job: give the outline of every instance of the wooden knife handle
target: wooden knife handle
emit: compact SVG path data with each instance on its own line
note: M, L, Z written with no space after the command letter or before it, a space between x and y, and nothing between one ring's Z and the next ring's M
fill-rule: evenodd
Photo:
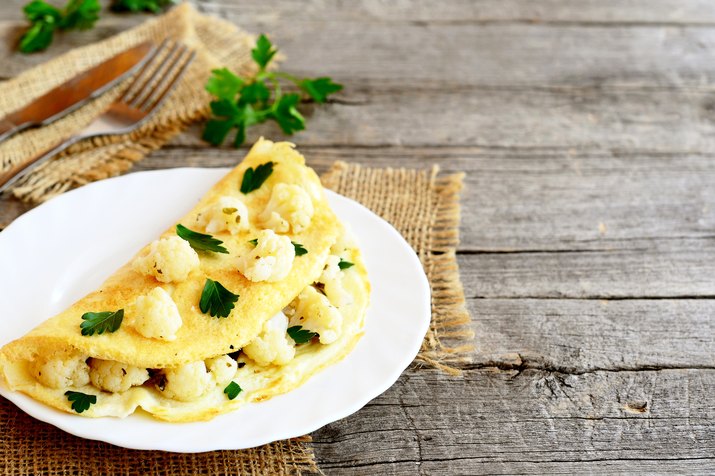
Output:
M8 136L17 129L17 125L6 117L0 119L0 141L4 140Z

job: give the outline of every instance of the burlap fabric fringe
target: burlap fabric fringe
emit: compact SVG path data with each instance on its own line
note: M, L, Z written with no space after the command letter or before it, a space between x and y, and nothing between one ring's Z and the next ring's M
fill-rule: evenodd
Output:
M181 4L160 17L145 22L137 27L102 41L71 51L0 84L0 117L18 108L79 73L138 43L148 40L159 42L166 38L182 41L196 51L196 58L168 100L156 114L134 133L118 137L89 140L75 145L57 158L39 167L15 186L13 192L16 197L29 202L41 202L73 187L121 173L149 152L160 147L189 124L208 116L210 97L203 87L212 69L224 66L245 75L253 73L250 52L256 39L229 22L199 14L188 4ZM61 140L80 130L113 101L122 90L121 84L96 100L50 125L21 133L0 144L0 170L6 170L16 163L50 148Z
M414 249L423 265L431 286L432 296L432 317L431 324L416 360L420 364L435 367L453 375L460 375L458 365L470 362L474 332L469 328L470 317L465 307L465 300L456 257L456 250L459 240L459 193L462 187L463 174L440 176L437 165L430 170L369 168L337 161L330 170L322 176L323 184L334 191L358 201L389 222L401 233Z

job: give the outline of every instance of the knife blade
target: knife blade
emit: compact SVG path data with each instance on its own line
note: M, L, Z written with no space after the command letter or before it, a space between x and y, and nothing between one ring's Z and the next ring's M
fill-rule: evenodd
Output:
M21 108L8 114L0 120L0 142L20 131L33 126L46 125L66 115L104 92L140 67L152 55L148 54L155 49L153 42L144 42L120 53L111 58L63 83Z

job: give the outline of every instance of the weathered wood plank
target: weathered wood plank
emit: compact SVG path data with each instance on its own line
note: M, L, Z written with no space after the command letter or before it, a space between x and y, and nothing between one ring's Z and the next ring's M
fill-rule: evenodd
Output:
M525 85L646 85L675 86L709 84L715 77L715 64L711 61L710 52L715 43L715 29L701 26L634 25L616 26L596 24L586 28L579 24L503 22L477 24L451 20L426 24L421 20L396 21L409 7L404 4L393 9L385 3L360 16L344 4L326 11L340 11L352 18L342 20L312 13L294 4L281 10L254 5L252 12L261 9L262 13L245 14L243 3L228 2L222 5L202 3L201 7L252 31L268 31L288 57L284 67L301 74L326 74L343 81L351 79L370 84L388 82L400 88L407 84L440 86ZM12 16L3 18L0 27L0 57L4 58L0 68L0 76L8 77L64 51L122 31L147 19L145 15L114 15L107 13L93 30L61 34L49 51L34 55L14 53L14 44L24 25L17 8ZM436 9L433 5L422 7L419 18ZM312 8L320 10L320 2ZM459 4L452 11L457 15ZM550 10L542 5L539 10Z
M455 474L535 472L563 472L568 470L633 472L658 466L659 472L687 468L702 472L715 467L711 437L715 428L715 412L710 402L715 386L715 369L626 372L598 372L574 375L527 369L519 373L485 369L466 372L464 379L451 379L436 372L427 371L403 376L396 385L357 414L328 426L314 434L316 454L329 474L351 474L356 470L378 474Z
M598 370L621 371L643 369L684 368L715 368L715 348L712 344L715 333L715 300L694 299L656 300L639 299L630 300L510 299L468 299L467 304L472 316L477 345L473 367L496 367L515 370L528 368L577 374Z

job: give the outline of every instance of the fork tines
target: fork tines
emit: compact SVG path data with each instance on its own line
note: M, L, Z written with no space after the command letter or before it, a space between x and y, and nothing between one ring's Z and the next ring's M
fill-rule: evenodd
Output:
M191 50L184 44L177 41L172 41L167 39L160 44L141 68L125 91L117 100L147 113L157 107L171 90L195 56L195 52Z

